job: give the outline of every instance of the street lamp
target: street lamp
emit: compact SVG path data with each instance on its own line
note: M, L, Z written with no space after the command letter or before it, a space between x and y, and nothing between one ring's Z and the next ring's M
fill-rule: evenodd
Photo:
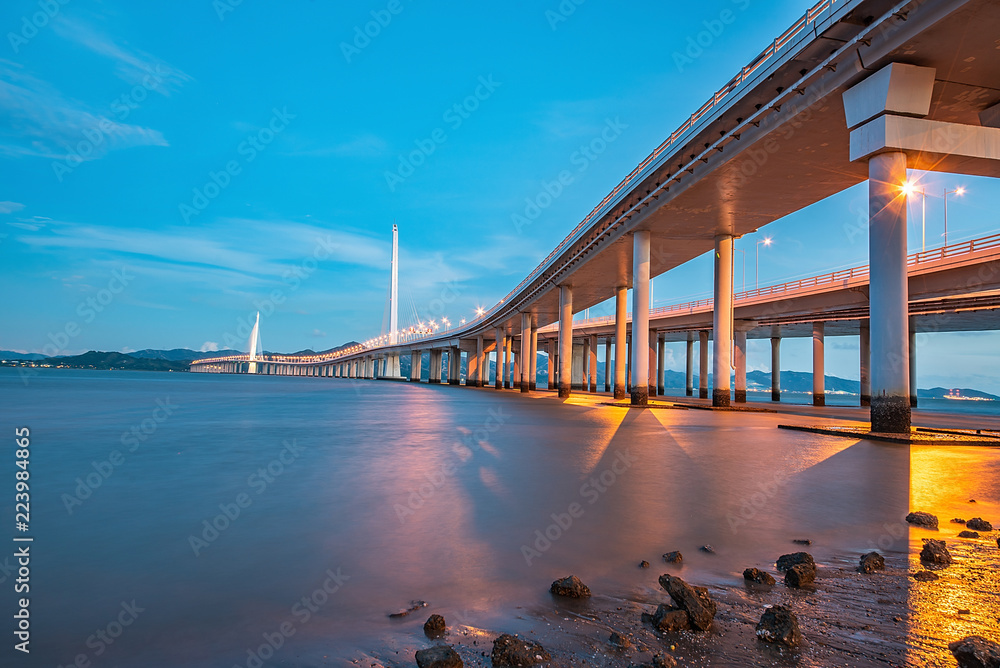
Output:
M768 247L772 244L773 239L769 237L766 237L762 240L758 240L756 244L756 255L755 278L755 289L759 291L759 246L762 244Z
M965 188L960 186L953 190L949 191L946 189L944 193L944 245L947 246L948 220L948 195L953 194L960 196L965 195Z

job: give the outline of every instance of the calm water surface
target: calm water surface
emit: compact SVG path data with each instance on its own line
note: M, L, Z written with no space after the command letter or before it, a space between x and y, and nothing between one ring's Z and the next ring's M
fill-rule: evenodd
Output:
M25 385L15 369L0 369L0 427L12 452L15 425L31 427L33 666L69 665L82 654L95 666L247 666L248 652L284 627L294 632L266 665L309 665L355 655L394 634L417 634L427 613L440 612L456 622L502 629L518 606L545 604L550 581L573 572L597 591L626 595L651 589L659 568L639 572L635 565L677 548L685 553L685 579L698 583L738 583L743 567L770 564L798 537L811 537L817 561L869 549L881 540L888 553L913 549L900 522L912 503L933 505L943 518L968 511L967 499L977 498L982 516L1000 517L1000 471L995 450L904 448L777 430L778 422L816 422L806 416L692 411L631 411L462 388L324 379L120 372L42 371ZM136 619L108 644L93 634L98 630L119 631L114 622L134 600ZM415 598L430 602L428 609L402 621L386 617ZM12 534L11 489L3 491L3 534ZM4 619L12 608L9 577L1 584ZM715 545L716 556L697 552L702 544Z

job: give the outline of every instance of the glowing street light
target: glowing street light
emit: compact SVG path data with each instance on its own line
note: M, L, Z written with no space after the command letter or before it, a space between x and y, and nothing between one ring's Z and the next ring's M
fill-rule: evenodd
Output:
M766 247L768 247L772 244L773 240L771 237L766 237L762 240L758 240L756 244L756 254L755 277L755 289L759 290L759 248L762 243Z
M950 194L954 194L958 196L963 196L966 191L964 187L959 186L955 189L950 191L946 189L944 193L944 245L947 246L948 222L948 197Z
M476 310L477 317L481 317L485 314L485 309L479 306Z

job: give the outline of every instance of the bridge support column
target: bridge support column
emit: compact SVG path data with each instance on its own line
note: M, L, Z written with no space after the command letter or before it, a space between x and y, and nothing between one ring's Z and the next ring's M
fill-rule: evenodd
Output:
M692 332L687 332L686 349L686 366L685 373L686 377L685 390L685 394L689 397L693 396L693 350L694 342Z
M526 393L530 391L531 353L531 313L526 312L522 312L521 317L521 344L520 355L521 369L519 386L522 393Z
M630 401L631 405L648 405L649 390L648 386L649 374L649 300L650 278L650 232L646 230L636 230L633 234L633 285L632 330L633 345L632 358L633 369Z
M657 372L656 377L657 391L657 395L661 396L665 395L665 338L658 336L657 341Z
M735 371L735 378L734 399L735 403L746 404L747 393L746 386L746 361L747 331L738 328L734 333L735 341L734 355Z
M533 322L531 326L531 339L529 369L529 390L533 391L537 389L537 370L538 348L538 330L537 323Z
M506 337L500 328L496 328L494 333L495 343L495 358L496 356L494 389L502 389L503 385L503 356L506 349Z
M781 402L780 370L780 349L781 337L771 337L771 380L772 386L771 393L773 402Z
M869 231L870 303L872 375L871 428L873 432L906 433L910 431L911 417L909 401L910 386L909 377L908 297L906 240L907 220L906 197L901 194L901 186L906 180L907 159L904 153L891 152L877 155L869 159Z
M513 348L512 355L511 389L520 390L522 377L521 362L520 343L519 341L517 346Z
M560 288L560 313L558 346L559 366L558 393L560 398L567 398L571 395L572 373L573 331L572 288L563 284Z
M458 346L450 348L449 353L449 368L450 372L448 381L450 385L459 385L461 381L461 350Z
M603 392L608 393L611 391L612 383L612 377L613 371L611 365L611 357L612 343L610 338L605 338L605 356L604 369L605 375L604 388Z
M616 286L616 299L615 344L613 388L615 400L621 400L625 398L627 391L626 365L627 361L626 345L627 333L627 285Z
M478 335L476 342L476 353L475 357L476 363L476 374L474 386L480 388L485 387L489 380L489 366L484 353L484 336Z
M732 334L733 279L732 272L733 235L721 234L715 237L715 270L714 293L713 334L713 388L712 405L718 407L729 407L731 402L730 381Z
M917 355L916 346L916 329L913 317L909 317L909 353L908 357L909 375L909 397L910 407L914 408L918 406L918 393L916 371Z
M870 324L868 320L861 320L860 325L860 404L862 407L871 405L871 386L870 363L871 359L870 348Z
M813 337L812 341L813 351L812 361L813 371L813 406L825 406L825 322L813 322Z
M658 333L653 329L648 330L648 344L649 348L648 361L648 388L647 386L648 397L656 396L658 382L657 349Z
M597 334L590 334L590 390L592 393L597 394Z
M630 393L633 385L633 372L634 370L632 353L633 349L632 342L633 344L633 339L631 333L626 338L627 359L626 380L627 391Z
M547 387L550 391L555 389L555 383L556 359L554 351L554 346L551 340L547 340L544 346L547 357Z
M428 384L440 384L441 378L441 351L436 349L431 349L429 352L429 361Z
M699 397L702 399L708 399L708 352L709 354L708 344L709 336L707 331L703 330L699 332Z
M513 354L513 338L510 334L505 334L504 346L503 375L503 389L511 389L511 370Z
M410 382L419 382L421 378L422 356L422 351L411 351L410 359L411 357Z
M591 340L588 335L584 335L581 352L581 390L589 393L591 384L591 375L593 372L591 365Z

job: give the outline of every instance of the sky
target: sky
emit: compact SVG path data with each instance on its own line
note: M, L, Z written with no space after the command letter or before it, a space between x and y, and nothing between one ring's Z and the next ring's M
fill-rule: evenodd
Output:
M247 0L144 2L77 0L65 4L11 0L0 8L0 297L0 349L65 354L96 350L247 348L248 324L260 310L262 343L270 351L320 350L380 334L385 317L392 224L400 225L400 323L445 315L455 322L495 303L524 278L626 174L721 86L807 10L800 0L708 0L698 3L609 2L598 0L510 2L496 8L471 3L398 0L347 3L295 0L279 4ZM868 198L863 184L764 228L775 244L763 251L756 277L753 235L736 243L747 250L746 280L764 285L868 262L866 237L856 232ZM927 335L919 343L919 385L969 386L1000 393L1000 338L996 333ZM949 201L949 238L952 242L997 232L999 185L985 179L930 173L926 178L929 246L940 243L943 189L963 185L969 193ZM712 259L705 255L654 280L656 306L710 296ZM530 200L565 169L574 169L574 180L525 228L512 222ZM857 341L830 339L826 373L857 378ZM808 340L783 345L784 369L810 370ZM582 161L578 149L610 126L617 129L604 152ZM766 343L750 344L749 367L768 370ZM695 59L683 56L700 32L703 46ZM671 367L684 368L679 348L671 351ZM919 247L919 225L911 227L911 250ZM612 312L603 304L591 316Z

